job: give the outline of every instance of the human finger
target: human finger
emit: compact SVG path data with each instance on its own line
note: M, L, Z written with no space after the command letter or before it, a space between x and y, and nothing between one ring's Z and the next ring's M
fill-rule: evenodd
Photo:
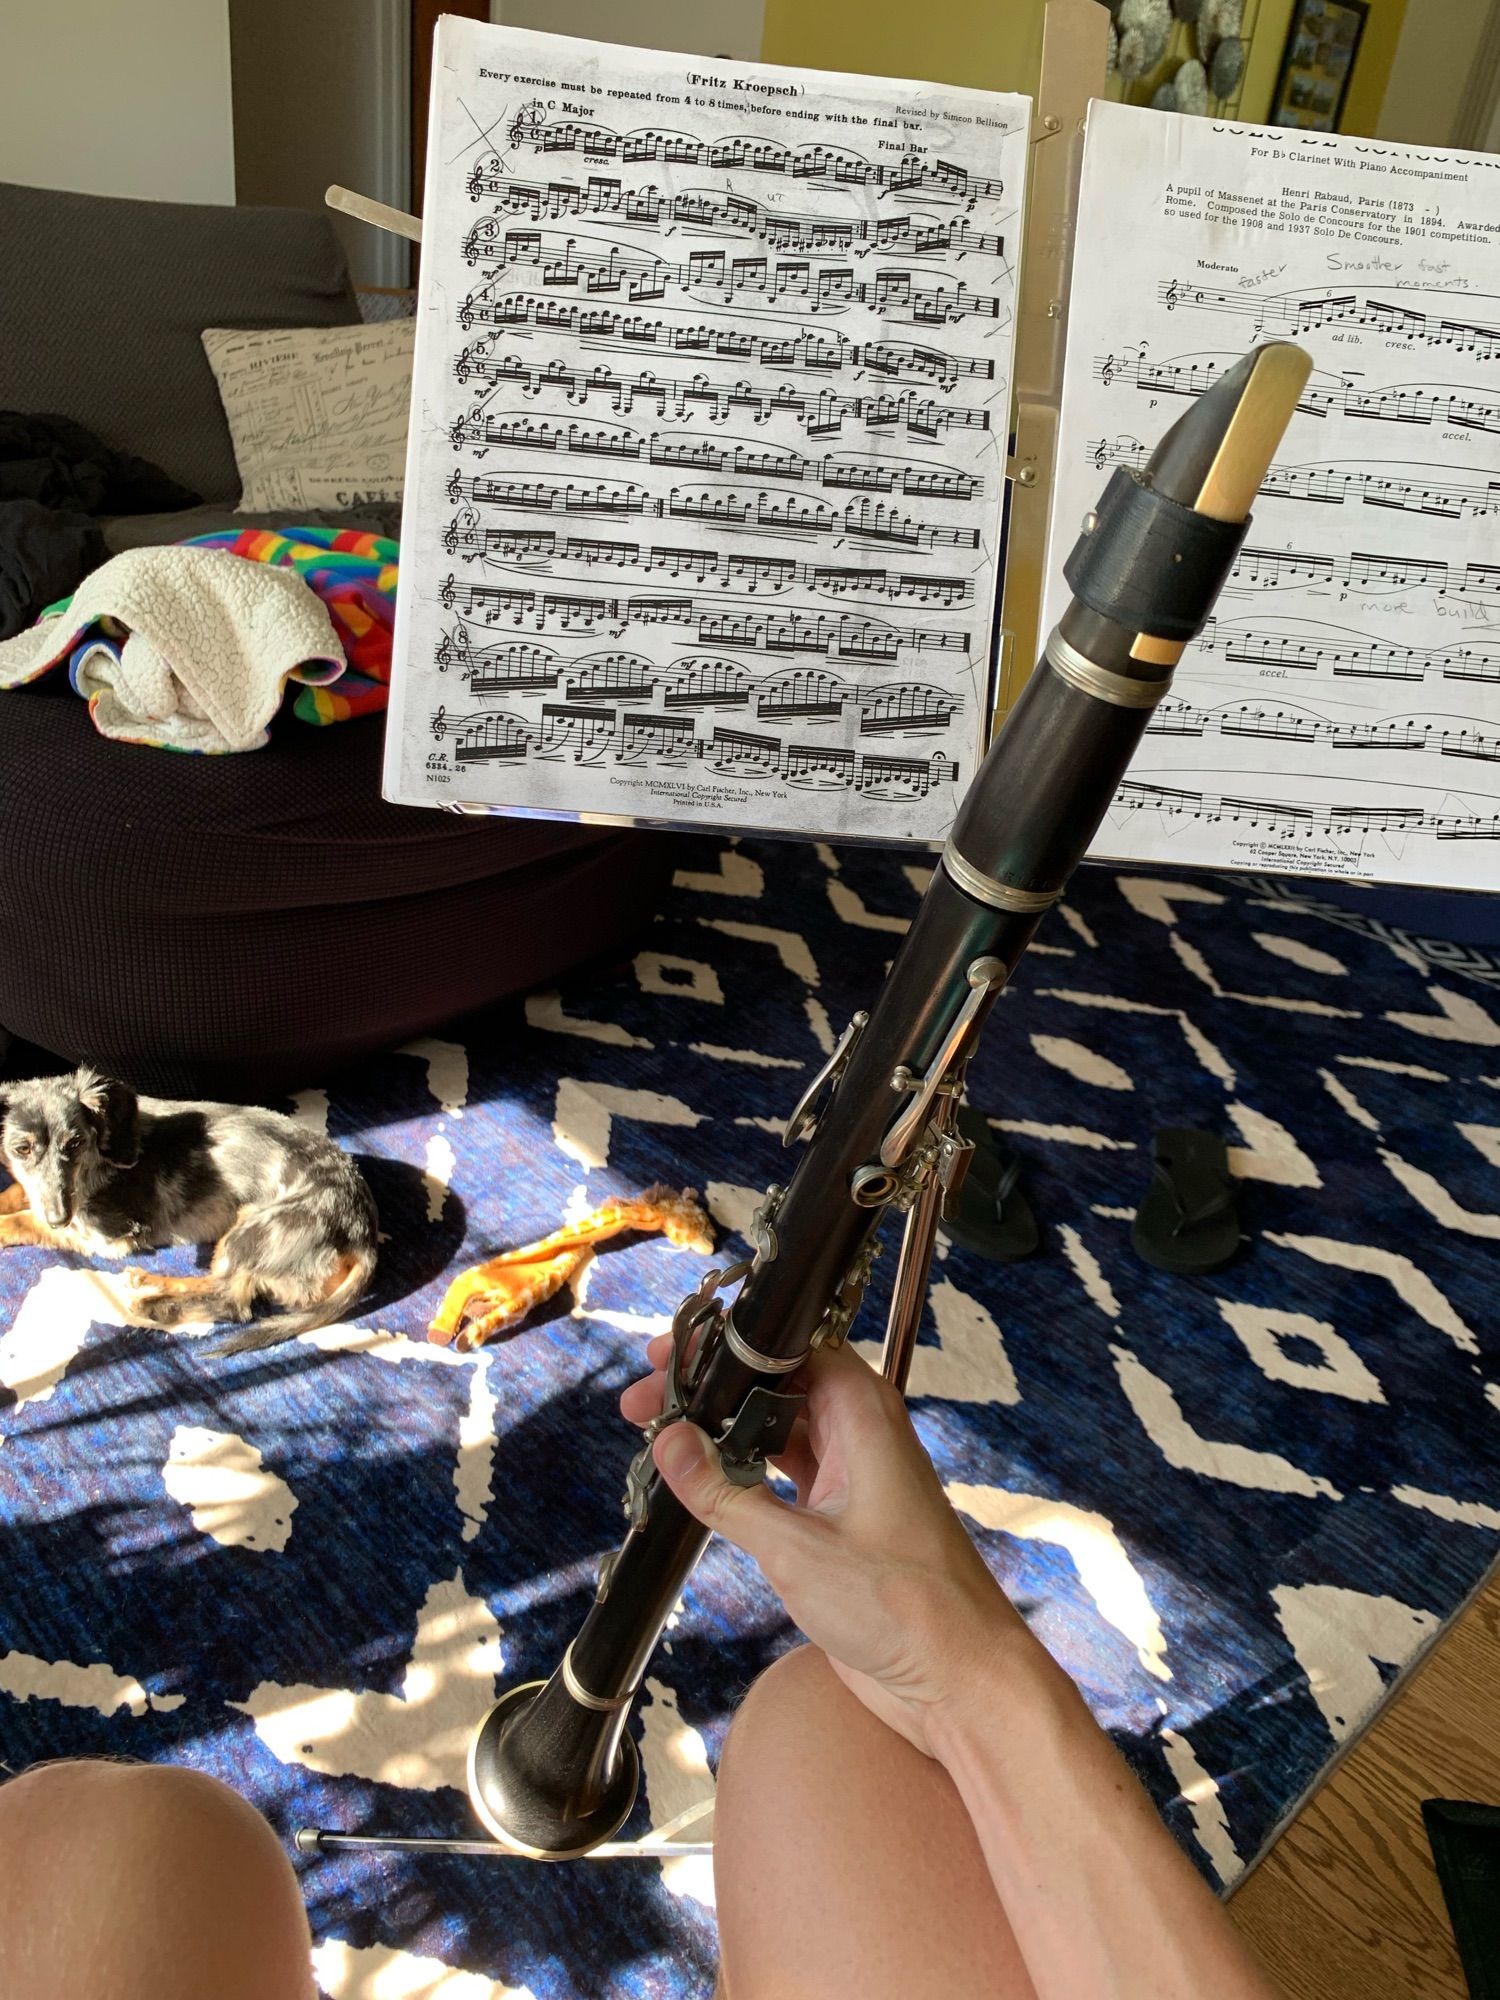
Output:
M775 1469L795 1485L799 1505L806 1505L818 1471L818 1461L811 1442L807 1416L803 1414L796 1419L786 1445L772 1460Z
M626 1419L633 1424L643 1426L661 1413L664 1403L666 1377L664 1372L659 1371L631 1383L620 1395L619 1406Z
M697 1520L747 1553L764 1567L793 1540L802 1538L806 1519L772 1495L761 1481L752 1486L739 1486L725 1477L718 1448L696 1425L681 1420L668 1425L654 1440L653 1460L672 1493Z

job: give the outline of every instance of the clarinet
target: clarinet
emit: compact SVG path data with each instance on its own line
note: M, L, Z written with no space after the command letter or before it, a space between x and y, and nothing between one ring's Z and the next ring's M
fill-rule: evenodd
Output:
M506 1691L479 1729L469 1749L469 1791L480 1821L509 1849L556 1861L585 1854L617 1832L636 1800L639 1759L627 1726L631 1704L661 1632L710 1537L654 1471L650 1439L666 1424L687 1418L717 1442L726 1476L749 1486L783 1448L804 1401L795 1374L812 1349L844 1339L864 1292L883 1215L924 1203L930 1215L957 1190L970 1151L952 1119L978 1033L1044 913L1057 901L1097 830L1186 644L1202 629L1249 528L1248 512L1312 367L1298 347L1273 341L1238 360L1164 436L1142 474L1116 468L1063 570L1074 596L961 804L937 869L875 1004L855 1016L789 1118L785 1143L806 1146L786 1188L771 1186L751 1225L754 1260L708 1273L675 1314L664 1404L627 1474L624 1546L603 1560L594 1604L550 1679ZM927 1263L913 1276L905 1259L896 1284L920 1305ZM719 1295L742 1279L730 1304Z

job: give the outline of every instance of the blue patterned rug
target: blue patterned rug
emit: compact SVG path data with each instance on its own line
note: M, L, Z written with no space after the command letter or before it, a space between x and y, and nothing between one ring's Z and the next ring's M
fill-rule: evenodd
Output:
M938 1267L912 1385L917 1427L998 1577L1085 1692L1182 1843L1213 1881L1236 1878L1500 1551L1500 1422L1493 1252L1500 1233L1500 1021L1490 960L1439 966L1408 938L1266 884L1085 870L1025 961L974 1067L973 1096L1022 1150L1044 1253L1004 1272L952 1251ZM926 871L871 852L701 843L628 976L529 1004L465 1039L422 1041L295 1105L364 1159L388 1235L376 1292L357 1324L229 1362L121 1325L104 1273L25 1249L0 1256L0 1760L99 1752L190 1763L228 1778L288 1834L299 1823L429 1834L466 1829L463 1753L497 1683L549 1672L587 1605L598 1553L617 1543L628 1436L615 1397L703 1262L648 1240L608 1248L536 1325L481 1358L450 1357L422 1340L447 1275L462 1262L547 1232L573 1203L665 1180L702 1189L732 1244L764 1183L784 1172L778 1123L833 1036L874 991ZM707 1995L715 1953L706 1863L568 1866L337 1856L302 1863L323 1986L332 1996ZM700 1800L738 1694L791 1638L775 1603L733 1550L712 1549L653 1665L640 1721L647 1786L634 1831ZM1213 1127L1235 1146L1249 1245L1228 1271L1186 1282L1144 1268L1128 1245L1155 1127ZM892 1256L861 1330L877 1334Z

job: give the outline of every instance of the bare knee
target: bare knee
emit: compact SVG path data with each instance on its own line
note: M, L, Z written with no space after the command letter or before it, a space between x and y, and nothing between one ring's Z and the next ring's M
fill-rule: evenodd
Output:
M179 1767L70 1760L34 1768L0 1788L0 1971L6 1992L89 1990L99 1953L120 1949L120 1962L138 1971L141 1991L175 1996L191 1978L229 2000L258 1982L261 1990L310 1995L307 1924L294 1874L270 1826L246 1800L211 1776Z
M759 1741L770 1731L775 1739L792 1724L825 1720L832 1714L848 1714L848 1704L858 1705L834 1672L822 1650L805 1643L783 1655L752 1684L732 1720L728 1743L752 1737Z
M271 1867L286 1864L276 1837L262 1816L233 1789L205 1773L177 1766L111 1762L107 1760L65 1760L34 1767L0 1788L0 1849L62 1839L72 1844L128 1841L155 1850L170 1847L174 1857L191 1865L231 1848L238 1863Z

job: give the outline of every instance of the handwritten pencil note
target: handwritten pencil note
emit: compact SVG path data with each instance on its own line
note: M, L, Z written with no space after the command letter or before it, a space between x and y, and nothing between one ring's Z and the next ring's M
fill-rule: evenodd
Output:
M987 93L638 51L442 18L435 61L402 571L385 792L403 802L847 836L941 839L982 754L989 710L1028 102Z
M1256 341L1287 337L1312 353L1315 369L1254 512L1254 525L1213 621L1185 658L1095 845L1099 855L1478 888L1500 886L1500 159L1311 133L1239 127L1098 103L1091 107L1079 213L1049 572L1048 620L1067 603L1061 565L1110 467L1141 465L1176 413Z

